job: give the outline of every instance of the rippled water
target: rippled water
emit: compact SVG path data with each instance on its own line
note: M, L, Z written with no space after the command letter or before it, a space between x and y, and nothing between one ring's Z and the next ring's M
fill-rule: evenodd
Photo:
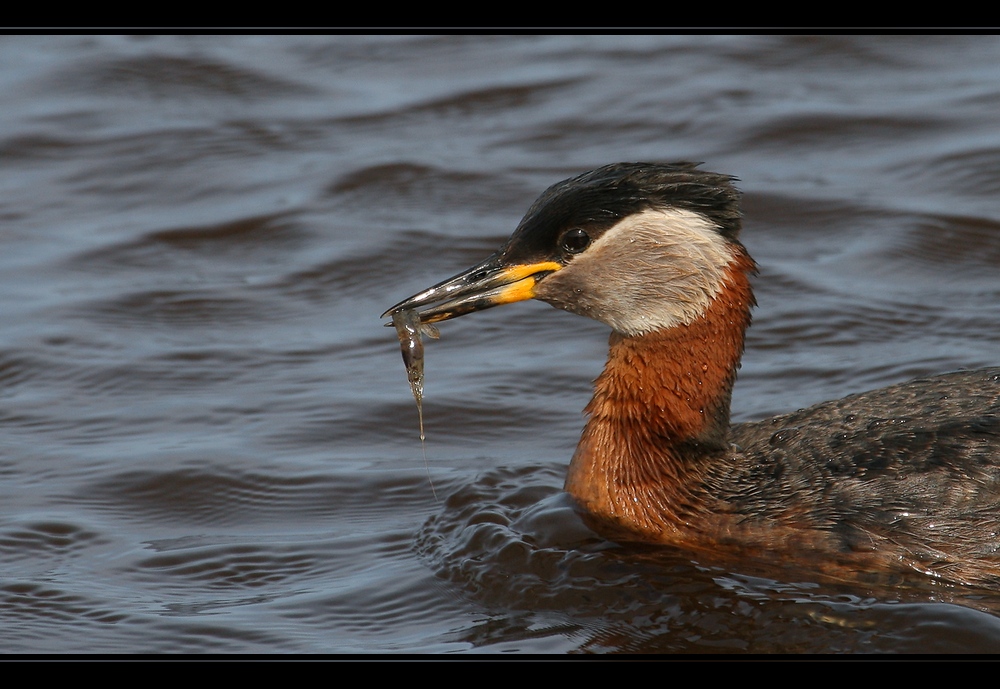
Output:
M755 419L918 375L1000 363L1000 40L993 37L118 37L33 37L0 40L0 539L0 636L3 652L905 652L1000 650L1000 599L995 592L947 589L918 581L890 581L864 588L820 583L803 571L766 571L702 562L668 550L616 546L586 531L560 490L592 379L604 363L607 328L537 303L520 304L444 324L441 341L428 343L425 397L427 467L397 341L377 316L394 302L483 258L507 236L536 194L553 182L614 160L695 160L741 178L746 214L744 242L760 264L755 319L734 400L735 420Z

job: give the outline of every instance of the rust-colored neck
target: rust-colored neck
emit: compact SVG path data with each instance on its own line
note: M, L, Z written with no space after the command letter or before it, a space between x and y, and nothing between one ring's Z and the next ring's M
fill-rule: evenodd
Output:
M590 417L570 466L565 487L607 533L621 530L643 540L682 542L692 520L707 506L701 479L713 457L719 458L727 449L731 390L742 353L753 300L749 277L755 266L740 246L736 256L728 267L725 283L704 314L689 324L634 337L612 333L607 366L595 382L595 393L586 410Z

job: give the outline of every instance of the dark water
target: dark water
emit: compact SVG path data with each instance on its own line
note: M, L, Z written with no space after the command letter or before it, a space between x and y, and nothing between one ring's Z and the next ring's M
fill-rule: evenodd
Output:
M11 37L0 42L0 646L3 652L450 652L979 652L1000 650L1000 595L903 580L865 588L822 584L805 573L723 567L659 549L622 548L586 532L560 491L592 380L604 362L607 328L537 303L520 304L444 324L441 340L427 345L425 469L413 405L394 334L377 316L394 302L483 258L506 237L536 194L554 181L615 160L696 160L740 178L746 197L745 243L760 264L755 321L734 400L735 420L755 419L922 374L1000 363L1000 40L993 37L200 37Z

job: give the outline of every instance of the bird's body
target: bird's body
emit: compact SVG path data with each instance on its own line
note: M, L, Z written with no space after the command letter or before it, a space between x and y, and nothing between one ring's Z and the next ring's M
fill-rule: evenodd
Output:
M622 163L601 168L550 187L531 208L510 240L486 262L403 302L386 313L431 305L419 314L428 323L496 305L533 297L612 326L608 363L596 382L582 438L572 459L565 486L596 530L614 539L668 544L696 551L765 557L804 555L830 569L911 569L961 583L1000 585L1000 368L955 373L856 395L764 421L729 426L730 398L754 301L749 280L756 267L737 238L740 227L738 196L728 177L698 170L691 164Z

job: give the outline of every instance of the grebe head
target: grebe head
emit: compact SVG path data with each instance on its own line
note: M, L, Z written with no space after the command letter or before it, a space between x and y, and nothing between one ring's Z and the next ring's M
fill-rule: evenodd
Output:
M724 286L727 267L742 250L737 238L741 225L738 194L731 177L697 169L697 164L683 162L670 164L626 163L611 164L551 186L534 202L508 241L485 261L392 307L383 316L407 309L419 309L422 322L433 323L502 304L534 298L605 323L625 337L688 324L700 316Z

